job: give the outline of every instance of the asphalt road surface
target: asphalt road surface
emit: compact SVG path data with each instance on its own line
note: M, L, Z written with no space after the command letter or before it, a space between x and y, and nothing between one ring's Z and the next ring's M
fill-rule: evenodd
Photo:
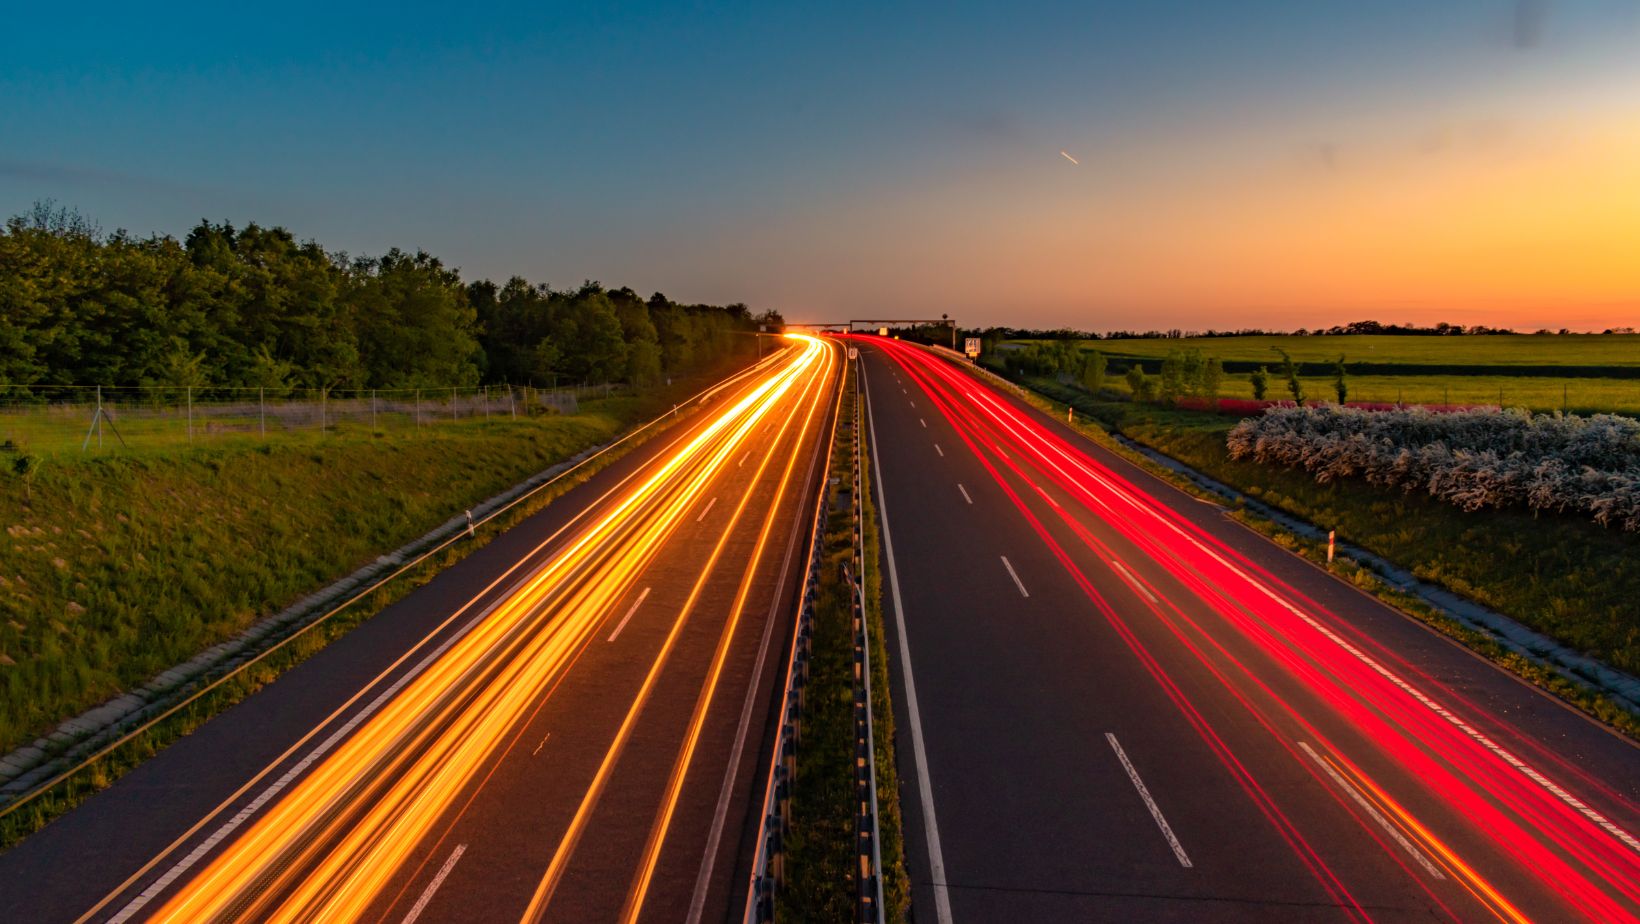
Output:
M840 358L836 344L799 340L712 397L707 408L629 455L0 857L0 920L721 921L742 909L763 766L773 728L769 706L790 625L807 517L835 404Z
M1640 908L1640 751L1629 742L1132 465L953 363L901 343L859 337L884 535L889 650L896 696L899 756L915 917L920 922L1112 920L1631 920Z

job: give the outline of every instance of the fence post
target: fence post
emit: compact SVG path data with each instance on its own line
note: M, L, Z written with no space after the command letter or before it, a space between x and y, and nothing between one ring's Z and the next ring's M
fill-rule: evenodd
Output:
M326 402L328 390L328 386L320 389L321 431L321 436L325 434L327 427Z
M187 421L188 438L191 443L193 440L192 413L191 410L191 386L186 387Z
M509 405L509 410L511 418L516 422L516 405L515 407L513 392L509 382L507 385L507 393Z
M264 440L266 439L265 422L265 387L259 387L259 429L260 437Z
M452 386L451 390L452 402L452 421L458 419L457 408L457 402L456 389Z
M419 394L419 388L415 390L415 417L418 430L421 428L421 416Z
M377 431L377 396L376 389L372 389L371 401L372 423L372 431Z
M485 420L488 421L490 417L490 412L488 392L488 386L486 385L483 389L483 399L485 416Z

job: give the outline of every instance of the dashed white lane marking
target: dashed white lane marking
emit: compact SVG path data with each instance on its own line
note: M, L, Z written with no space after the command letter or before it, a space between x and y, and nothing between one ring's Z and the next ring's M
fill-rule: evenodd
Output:
M645 587L631 606L622 619L608 638L607 642L613 642L633 616L639 607L650 593L650 587Z
M960 482L957 486L962 494L966 502L971 505L973 504L972 498Z
M1023 598L1029 598L1029 594L1019 577L1006 556L1000 556L1001 560L1017 587Z
M1118 560L1112 559L1110 563L1118 573L1135 591L1154 604L1159 604L1158 598L1147 588Z
M697 517L697 522L701 522L714 506L717 499L715 495L709 501L707 505Z
M1349 782L1328 762L1321 757L1307 742L1299 741L1299 745L1334 781L1345 792L1394 840L1435 879L1442 880L1446 878L1432 862L1420 851L1395 827Z
M1133 765L1113 734L1107 732L1106 737L1123 767L1182 867L1192 869L1192 864L1176 835L1173 831Z
M539 753L550 738L550 733L548 733L538 744L536 748L532 752L532 756L538 755Z
M923 428L927 429L927 424L925 419L919 417L919 420Z
M109 924L122 924L136 916L144 906L166 890L180 877L231 835L301 775L389 701L407 684L418 676L508 597L500 597L484 610L479 616L436 647L306 755L164 873L117 913L108 919Z
M737 464L737 467L740 467L744 465L746 461L750 458L751 452L747 452L743 457Z
M466 844L457 846L435 876L403 919L401 924L413 924L425 908L437 890L466 850Z
M934 443L934 447L937 453L942 457L944 456L943 450L938 443Z

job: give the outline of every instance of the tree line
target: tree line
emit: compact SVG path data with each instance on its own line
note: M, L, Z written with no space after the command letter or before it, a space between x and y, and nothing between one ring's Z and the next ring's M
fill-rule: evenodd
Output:
M753 333L761 323L777 330L782 320L772 311L754 318L745 305L679 304L658 292L644 299L628 288L607 289L594 281L563 291L516 276L499 285L487 280L468 282L432 254L394 249L379 257L353 257L295 237L283 228L201 222L183 238L105 233L78 213L47 202L9 220L0 231L0 391L22 395L60 385L258 387L274 394L302 389L425 387L596 382L650 383L756 350Z

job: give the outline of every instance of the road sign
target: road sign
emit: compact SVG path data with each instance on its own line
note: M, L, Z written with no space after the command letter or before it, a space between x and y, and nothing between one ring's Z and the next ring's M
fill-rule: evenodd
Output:
M981 349L981 338L969 337L965 339L965 345L964 352L969 358L974 359L980 355Z
M878 331L878 335L883 337L887 337L889 333L889 329L886 327L879 327Z

